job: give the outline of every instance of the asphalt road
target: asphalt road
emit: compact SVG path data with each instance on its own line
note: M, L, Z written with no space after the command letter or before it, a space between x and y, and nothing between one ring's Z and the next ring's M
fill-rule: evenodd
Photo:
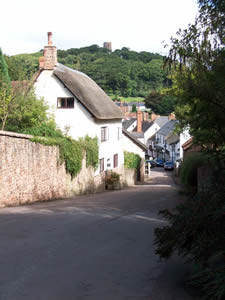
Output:
M166 263L160 261L154 253L153 240L153 232L155 227L165 225L165 220L158 216L158 210L167 207L171 208L180 200L179 195L171 177L172 173L158 168L151 172L152 178L150 184L141 185L119 191L108 192L45 203L40 203L28 206L0 209L0 300L87 300L123 300L127 299L136 300L187 300L191 299L185 291L183 284L183 279L186 269L180 261L173 259Z

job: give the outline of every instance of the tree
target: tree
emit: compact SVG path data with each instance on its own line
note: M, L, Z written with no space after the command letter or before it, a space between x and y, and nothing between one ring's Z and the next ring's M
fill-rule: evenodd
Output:
M176 252L195 264L196 268L191 282L202 292L202 299L215 300L225 299L225 238L224 234L225 226L224 210L225 206L225 176L224 172L225 150L225 47L225 0L198 0L200 13L194 24L184 31L179 30L177 38L173 38L167 62L174 69L172 91L177 97L177 103L176 113L181 128L189 126L195 142L201 145L203 150L207 150L208 155L206 160L212 171L211 184L206 192L197 193L193 198L187 199L171 212L167 210L160 212L169 222L167 226L155 229L155 242L157 246L156 252L163 258L167 258ZM206 153L202 150L202 154L206 157Z
M181 127L190 126L190 131L197 143L211 149L213 145L214 153L221 154L220 150L224 149L225 141L225 119L224 117L225 109L225 40L224 36L225 30L225 5L223 0L214 0L210 1L204 0L199 0L200 10L200 15L196 20L195 24L189 26L189 28L183 31L179 30L177 38L171 38L172 44L167 61L169 65L174 67L175 71L173 78L174 83L173 90L179 100L176 112L177 117L179 118Z
M47 113L48 107L44 100L45 99L37 99L32 88L22 87L18 87L14 92L13 97L13 101L10 107L8 112L7 121L5 125L6 130L18 132L24 132L32 128L36 128L44 124L48 123L49 118Z
M8 67L1 50L0 48L0 114L1 126L1 130L4 130L5 125L7 120L11 104L13 100L12 92L9 74L8 73Z
M10 83L10 78L8 72L8 67L2 52L1 47L0 50L0 86L1 88L4 84L7 85Z
M137 109L135 104L132 104L132 108L131 112L137 112Z
M160 92L154 90L152 91L151 91L145 99L145 101L146 107L151 109L154 113L163 115L167 115L173 112L174 112L176 104L176 97L172 95L168 95L165 90Z

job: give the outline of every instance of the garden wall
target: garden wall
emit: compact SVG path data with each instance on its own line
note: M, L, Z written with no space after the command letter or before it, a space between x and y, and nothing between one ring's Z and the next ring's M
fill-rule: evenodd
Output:
M37 201L43 201L60 198L70 197L77 194L98 192L105 189L104 174L96 176L93 168L86 168L86 164L85 159L83 159L81 172L72 180L70 174L66 173L64 164L59 163L59 149L55 146L47 146L30 141L32 136L8 132L0 131L0 207L30 203ZM121 182L131 185L132 183L132 171L126 171L131 173L127 174L123 167L120 166Z

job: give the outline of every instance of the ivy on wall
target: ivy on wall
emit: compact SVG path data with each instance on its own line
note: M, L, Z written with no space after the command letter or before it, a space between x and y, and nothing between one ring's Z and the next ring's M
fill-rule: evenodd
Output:
M60 137L56 138L46 137L35 137L31 139L32 142L39 143L48 146L58 146L60 155L60 161L65 163L66 170L71 176L73 178L80 172L82 165L82 161L84 153L86 153L86 167L93 167L95 170L98 166L98 153L99 151L97 138L91 138L87 136L85 138L81 138L77 141L69 137Z
M131 168L138 169L140 166L141 161L141 157L137 154L130 152L125 151L124 154L124 166L127 168Z

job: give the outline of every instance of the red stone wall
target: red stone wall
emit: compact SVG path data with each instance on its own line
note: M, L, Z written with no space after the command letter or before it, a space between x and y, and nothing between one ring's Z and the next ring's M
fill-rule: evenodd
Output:
M103 188L103 179L99 176L94 176L94 170L90 168L87 169L85 161L83 161L83 167L81 172L75 179L71 180L71 176L66 173L64 164L60 164L59 159L59 152L58 147L45 146L41 144L34 143L30 141L30 136L0 131L0 207L47 200L65 197L69 197L75 194L89 192L93 192L100 188Z
M59 157L59 147L47 146L29 141L32 136L8 132L0 131L0 207L30 203L37 201L44 201L53 199L71 197L78 194L91 193L97 192L105 189L104 174L96 176L93 168L86 168L86 162L83 158L82 165L82 169L78 175L72 180L70 175L66 173L64 164L60 164ZM135 176L127 172L123 165L113 171L121 173L121 185L131 185L135 183Z

